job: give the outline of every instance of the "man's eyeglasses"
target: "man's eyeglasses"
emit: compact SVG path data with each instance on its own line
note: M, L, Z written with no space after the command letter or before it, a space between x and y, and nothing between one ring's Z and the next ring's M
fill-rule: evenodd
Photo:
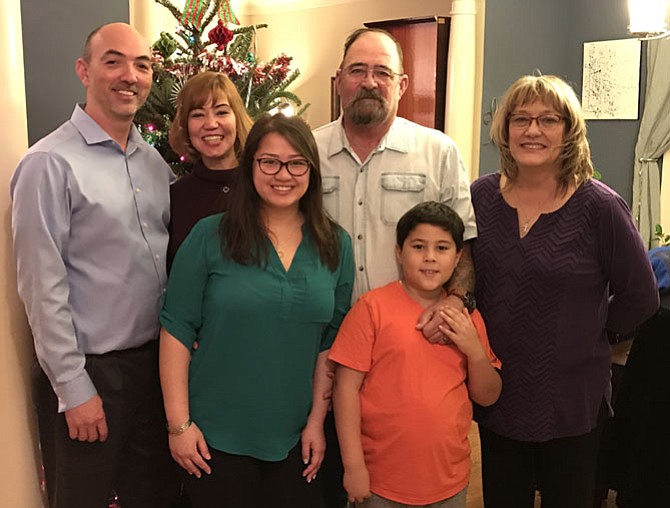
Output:
M376 83L386 85L390 84L396 76L402 76L402 74L397 73L386 67L382 66L377 66L371 67L364 65L354 64L343 69L343 71L350 80L358 82L362 81L366 78L368 74L372 74L372 78Z
M291 175L296 177L304 175L310 169L311 165L306 159L294 159L285 162L275 158L257 158L256 160L260 169L264 174L272 176L278 174L284 166Z
M550 130L559 126L564 121L563 117L557 114L548 114L536 116L531 116L523 114L509 114L509 127L517 129L525 129L529 127L533 121L536 121L539 128L541 129Z

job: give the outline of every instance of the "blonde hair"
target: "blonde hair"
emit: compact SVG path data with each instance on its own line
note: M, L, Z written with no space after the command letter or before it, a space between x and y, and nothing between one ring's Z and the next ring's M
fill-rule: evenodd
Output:
M190 78L184 85L178 94L176 113L169 132L168 138L170 145L174 151L181 155L187 155L190 160L196 160L200 158L200 154L194 149L190 142L188 130L188 116L192 110L204 107L210 98L216 99L223 95L227 98L235 117L236 129L236 140L234 146L235 155L238 161L241 159L243 148L248 134L253 123L234 84L225 74L211 71L205 71Z
M561 167L558 177L558 184L564 192L572 182L578 186L587 181L593 176L594 170L591 159L586 126L579 100L571 86L562 79L554 75L538 76L527 75L522 77L510 86L494 116L490 132L491 137L498 148L500 156L500 170L510 183L514 182L518 175L518 166L510 151L509 142L509 117L517 107L530 104L538 100L555 109L564 120L563 142L558 161Z

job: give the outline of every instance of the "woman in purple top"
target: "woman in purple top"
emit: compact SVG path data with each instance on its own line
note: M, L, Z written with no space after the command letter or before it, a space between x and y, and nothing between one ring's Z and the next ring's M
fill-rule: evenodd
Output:
M477 285L476 298L487 325L491 346L503 363L503 389L499 401L489 408L477 408L482 450L484 496L486 508L532 508L536 489L541 492L543 508L591 508L600 432L607 414L610 372L610 353L606 331L629 332L658 309L658 293L646 252L625 201L608 187L592 179L593 171L584 118L578 100L570 86L555 76L524 76L511 86L494 118L491 135L500 152L501 172L480 177L471 185L479 235L473 247Z
M230 79L222 73L207 71L196 75L188 80L179 93L176 114L169 132L169 142L174 151L195 162L191 172L181 178L171 186L171 221L169 227L170 237L167 254L167 265L169 270L177 250L196 222L205 217L225 210L230 196L234 189L234 180L237 173L238 161L252 123L236 88Z

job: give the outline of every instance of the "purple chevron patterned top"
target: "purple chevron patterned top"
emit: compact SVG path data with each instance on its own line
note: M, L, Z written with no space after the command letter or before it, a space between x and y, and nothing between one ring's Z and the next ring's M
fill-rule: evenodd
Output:
M595 427L599 408L609 389L610 352L604 328L617 332L629 331L653 314L658 307L658 292L646 252L624 200L602 183L592 180L581 186L559 210L541 216L524 238L520 238L516 209L510 207L499 192L500 174L490 174L477 179L472 185L472 198L477 221L478 237L473 246L477 304L485 320L492 348L502 361L503 390L499 402L488 408L477 408L476 418L480 424L503 436L518 440L539 442L561 437L585 434ZM608 286L614 298L608 305Z

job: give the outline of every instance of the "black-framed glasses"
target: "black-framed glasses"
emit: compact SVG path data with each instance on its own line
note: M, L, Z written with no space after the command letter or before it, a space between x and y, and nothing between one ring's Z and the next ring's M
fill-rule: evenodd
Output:
M260 170L265 174L270 176L278 174L284 166L291 175L296 177L304 175L310 169L311 165L306 159L294 159L287 161L282 161L275 158L263 157L256 159Z
M372 74L373 80L377 83L387 85L391 83L396 76L402 76L402 74L394 72L390 68L383 66L370 66L359 64L353 64L343 69L343 70L347 77L353 81L359 82L364 80L368 74Z
M528 128L534 120L535 121L540 129L550 130L559 126L563 122L564 118L557 114L547 114L536 116L532 116L524 114L509 114L509 126L513 128L524 129Z

